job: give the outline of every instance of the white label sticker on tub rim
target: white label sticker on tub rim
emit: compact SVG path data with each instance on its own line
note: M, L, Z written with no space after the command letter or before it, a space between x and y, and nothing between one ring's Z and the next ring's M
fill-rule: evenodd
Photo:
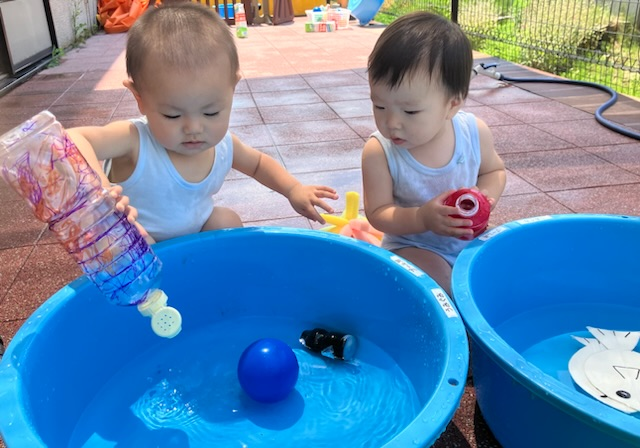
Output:
M402 258L396 255L391 255L390 259L400 266L414 275L420 277L426 275L426 273L409 262Z
M458 314L455 308L453 307L446 294L441 288L432 288L431 291L435 298L442 308L445 313L449 318L458 317Z
M521 224L526 224L538 222L547 220L552 219L552 216L548 215L544 215L542 216L532 217L528 218L524 218L516 221L516 223Z
M481 241L486 241L491 238L509 229L505 226L499 226L488 231L479 236L478 239Z

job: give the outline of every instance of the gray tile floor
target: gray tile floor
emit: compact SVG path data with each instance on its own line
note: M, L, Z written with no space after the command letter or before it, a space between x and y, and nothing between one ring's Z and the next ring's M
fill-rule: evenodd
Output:
M352 22L351 28L331 33L304 33L303 18L296 18L293 24L250 26L248 39L238 39L243 78L237 90L231 124L234 132L247 142L276 158L304 182L328 184L336 188L343 197L334 203L338 213L344 209L344 194L350 190L361 192L360 150L374 127L365 70L367 57L383 28L379 26L358 27ZM497 148L508 168L508 186L491 220L494 225L526 217L562 213L583 213L640 214L640 141L625 137L596 123L593 112L609 96L584 87L531 84L512 85L486 77L474 78L465 108L483 118L493 130ZM66 127L88 124L104 124L114 119L138 115L135 101L123 87L125 34L99 34L89 39L84 47L68 52L59 66L45 70L0 98L0 134L44 109L50 109ZM81 273L74 263L49 234L44 225L33 218L29 209L4 183L0 183L0 334L7 344L26 318L51 294ZM238 210L247 225L277 225L310 228L317 227L294 213L285 199L238 173L232 173L219 195L219 201ZM470 378L460 408L436 447L498 447L475 405L475 392ZM640 131L640 102L624 98L605 115ZM520 67L501 61L498 70L513 77L538 75ZM478 61L496 61L488 56L477 54Z

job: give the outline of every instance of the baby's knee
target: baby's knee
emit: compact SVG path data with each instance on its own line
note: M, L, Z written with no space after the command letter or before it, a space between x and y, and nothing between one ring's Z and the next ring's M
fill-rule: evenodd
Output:
M445 258L435 252L415 247L406 247L393 251L398 255L410 261L428 275L451 297L451 280L452 268Z
M215 230L229 228L243 227L242 220L236 212L226 207L215 207L210 216L203 226L202 231L211 230Z

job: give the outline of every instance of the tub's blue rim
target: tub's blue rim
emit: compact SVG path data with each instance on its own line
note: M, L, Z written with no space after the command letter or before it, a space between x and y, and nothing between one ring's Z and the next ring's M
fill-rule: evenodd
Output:
M510 231L514 231L525 226L538 226L548 224L550 220L574 221L593 220L614 221L640 218L618 215L591 214L560 214L548 215L513 221L490 230L469 244L461 253L454 266L452 287L456 305L461 314L472 339L479 345L494 362L515 380L539 398L578 418L584 423L594 427L600 423L619 438L636 444L640 433L640 420L610 407L567 386L528 362L515 350L500 337L484 318L471 296L467 287L469 280L469 273L476 256L480 254L488 244L507 236ZM621 419L629 419L621 426Z
M465 387L468 370L469 356L468 342L463 321L453 303L448 300L456 315L447 318L443 309L443 325L449 340L446 366L444 366L440 384L435 387L435 393L409 425L386 444L382 448L397 448L409 446L431 446L447 427L459 405ZM26 410L21 404L21 388L12 386L20 380L18 372L12 363L20 361L14 354L14 347L30 344L30 339L48 322L51 316L49 309L61 306L75 295L75 290L89 281L83 276L57 291L34 312L17 332L7 348L0 364L0 416L13 416L8 432L5 427L1 433L9 440L19 440L29 447L46 446L39 437L34 437L35 432L26 415ZM183 245L195 240L224 237L241 237L246 234L258 233L295 235L307 238L322 239L329 243L346 245L360 251L366 251L393 267L398 267L398 263L391 258L395 256L390 252L361 241L323 231L281 227L249 227L238 229L227 229L191 235L156 244L153 249L161 256L164 248L176 245ZM418 277L405 268L406 276L415 276L424 289L427 296L436 300L431 291L433 284L426 274ZM427 434L421 429L423 424L433 424L437 415L442 417L439 426L433 434ZM16 408L25 412L16 413Z
M75 290L89 281L86 277L82 276L60 289L35 310L16 333L7 348L0 362L0 421L4 418L11 422L9 431L0 431L0 435L4 437L8 448L11 448L8 440L20 440L21 446L36 447L46 447L41 438L37 436L30 422L24 414L28 410L20 404L22 400L21 387L9 387L16 383L21 383L18 369L13 365L21 359L13 353L16 347L20 347L20 351L24 352L31 343L32 339L51 318L50 309L62 306L75 295ZM16 413L15 409L23 409L23 413ZM12 437L5 437L8 432Z

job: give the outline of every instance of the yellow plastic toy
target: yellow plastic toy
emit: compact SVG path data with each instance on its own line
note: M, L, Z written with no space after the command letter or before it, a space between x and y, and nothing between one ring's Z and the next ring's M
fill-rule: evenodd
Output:
M320 230L342 235L364 241L380 247L383 234L372 226L365 217L359 214L359 193L352 191L346 193L346 206L341 216L337 216L325 214L320 214L330 226Z

